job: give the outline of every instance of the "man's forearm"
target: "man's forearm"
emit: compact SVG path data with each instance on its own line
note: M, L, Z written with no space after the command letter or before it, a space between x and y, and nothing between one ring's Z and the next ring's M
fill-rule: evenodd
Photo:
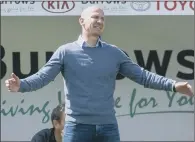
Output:
M144 87L153 89L162 90L169 91L173 91L173 88L175 84L175 81L171 79L164 77L154 73L150 72L146 70L144 70L143 73L143 82L142 82L144 86Z
M37 73L30 76L24 79L21 79L20 87L19 92L28 92L37 90L45 86L55 79L55 78L59 73L61 70L63 65L64 57L66 55L62 55L62 52L64 48L63 46L59 48L54 52L54 53L50 59Z
M19 80L21 81L20 84L20 88L18 92L23 92L21 93L35 91L43 87L48 84L49 84L49 83L51 80L48 76L42 73L37 73L24 79Z

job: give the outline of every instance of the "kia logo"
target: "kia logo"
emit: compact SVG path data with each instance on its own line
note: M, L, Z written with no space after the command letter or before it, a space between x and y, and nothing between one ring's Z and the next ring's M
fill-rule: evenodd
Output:
M43 1L42 4L43 9L49 12L54 13L65 13L70 11L75 7L75 3L72 1Z
M151 5L151 3L147 1L139 1L141 2L137 1L135 2L131 2L130 4L131 8L135 10L136 11L145 11L149 9Z

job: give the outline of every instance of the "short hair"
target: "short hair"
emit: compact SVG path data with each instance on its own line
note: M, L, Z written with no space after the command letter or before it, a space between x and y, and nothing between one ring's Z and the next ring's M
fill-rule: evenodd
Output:
M65 109L65 103L63 103L59 104L56 108L54 108L52 112L51 117L52 125L53 123L53 121L56 120L58 121L61 120L61 115L63 111L64 113Z

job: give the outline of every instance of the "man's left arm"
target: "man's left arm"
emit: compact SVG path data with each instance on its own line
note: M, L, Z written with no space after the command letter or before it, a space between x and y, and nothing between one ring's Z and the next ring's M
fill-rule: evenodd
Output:
M119 49L120 53L119 54L120 62L119 73L120 73L125 76L141 85L142 85L146 88L156 89L157 90L172 91L181 93L189 96L193 96L194 94L192 90L192 86L187 82L176 82L175 80L164 77L154 73L148 71L141 67L137 64L132 61L124 52Z
M149 88L158 90L173 91L175 86L176 81L159 75L146 70L134 62L125 54L121 51L120 60L120 65L119 72L123 75L134 81L139 84L144 86L145 88Z

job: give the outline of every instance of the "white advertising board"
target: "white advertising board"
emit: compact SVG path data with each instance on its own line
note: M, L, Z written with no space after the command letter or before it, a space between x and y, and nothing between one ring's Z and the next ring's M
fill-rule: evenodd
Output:
M28 141L38 131L42 129L51 127L50 119L51 111L59 102L64 100L64 95L63 80L60 73L53 83L35 92L23 93L25 94L8 92L4 84L5 79L9 78L10 74L14 72L21 78L37 72L38 69L42 67L54 51L61 45L77 39L80 29L78 22L78 17L36 17L2 17L1 70L1 141ZM187 80L194 88L194 43L193 16L138 16L120 17L110 16L106 18L106 28L104 33L102 39L118 46L126 52L136 62L145 67L149 70L177 80ZM122 141L193 141L194 139L194 99L180 94L169 93L162 91L156 91L144 88L128 79L124 78L116 81L116 88L114 96L116 113L119 125L121 138Z
M100 6L104 9L105 13L105 15L194 15L194 1L125 1L123 0L115 1L72 1L68 0L70 1L42 1L44 2L38 1L1 1L1 15L4 16L63 16L65 15L70 16L80 15L83 9L87 7L95 4Z

